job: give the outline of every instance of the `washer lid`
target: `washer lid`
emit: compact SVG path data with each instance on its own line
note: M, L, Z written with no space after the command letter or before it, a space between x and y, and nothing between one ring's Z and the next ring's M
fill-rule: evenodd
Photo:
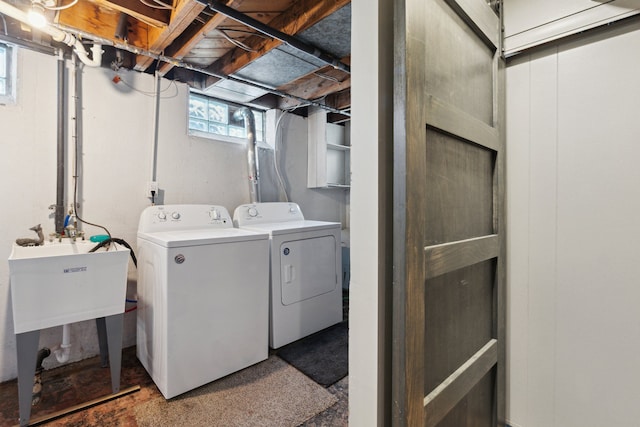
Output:
M269 232L272 235L279 235L300 232L305 232L321 230L328 230L341 229L341 224L336 222L331 222L308 220L303 220L299 221L291 221L283 222L265 223L242 227L241 229L247 229L257 231Z
M225 228L227 229L207 230L181 230L167 231L148 233L138 233L138 238L143 239L167 248L216 244L235 242L262 240L266 240L270 236L265 232L259 232L234 228Z

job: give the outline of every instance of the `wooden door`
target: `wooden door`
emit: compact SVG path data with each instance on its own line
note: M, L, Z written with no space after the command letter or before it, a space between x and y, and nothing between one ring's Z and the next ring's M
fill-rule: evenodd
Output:
M396 2L394 109L394 278L392 374L393 424L397 426L438 426L443 427L492 426L504 424L505 347L504 342L505 305L504 166L504 89L500 6L483 0L401 0Z

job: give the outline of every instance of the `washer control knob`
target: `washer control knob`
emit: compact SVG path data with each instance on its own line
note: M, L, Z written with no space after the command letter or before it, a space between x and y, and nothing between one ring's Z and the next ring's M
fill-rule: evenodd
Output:
M292 205L289 209L289 212L293 214L294 213L296 212L296 208L293 206Z
M258 214L258 212L256 208L255 207L251 207L248 209L248 213L250 217L256 217Z
M157 215L158 219L162 220L166 220L166 213L161 211Z
M180 218L180 216L179 212L173 212L171 215L172 218L176 220Z
M212 220L219 220L221 216L219 211L216 209L211 209L213 210L209 211L209 215Z

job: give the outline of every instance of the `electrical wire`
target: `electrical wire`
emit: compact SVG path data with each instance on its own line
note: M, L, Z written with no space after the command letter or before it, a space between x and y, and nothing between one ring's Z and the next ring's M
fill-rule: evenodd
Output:
M40 4L46 9L52 11L56 11L68 9L78 3L78 0L72 0L69 4L58 6L47 6L46 4L42 3Z
M124 79L120 76L119 82L122 82L126 86L135 91L145 96L152 97L156 97L156 92L148 92L138 89ZM161 97L161 99L175 98L179 93L177 85L175 81L171 80L166 88L160 90L160 93L166 92L173 86L175 89L175 93L169 96Z
M111 237L99 243L88 252L92 253L103 247L111 244L112 243L116 243L121 245L129 249L131 258L133 262L135 267L137 268L137 259L135 254L131 246L124 240L120 238L111 238Z
M154 1L155 4L151 3L148 2L144 0L140 0L141 3L151 8L165 10L173 10L173 7L165 4L158 1Z
M174 7L170 4L168 4L160 0L153 0L155 3L161 6L166 6L172 8Z
M118 238L109 238L97 244L96 246L89 250L89 253L92 253L103 247L112 243L116 243L126 247L130 251L130 256L135 267L137 268L137 259L133 250L129 244L125 240ZM125 303L135 303L136 305L124 311L126 313L136 310L138 301L136 300L125 298Z
M236 40L229 36L225 31L226 30L217 29L220 34L228 41L239 48L240 48L246 51L252 52L256 52L256 50L250 47L238 40Z

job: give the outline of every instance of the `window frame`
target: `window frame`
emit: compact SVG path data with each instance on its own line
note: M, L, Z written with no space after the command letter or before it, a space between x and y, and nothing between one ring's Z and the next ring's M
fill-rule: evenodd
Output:
M17 47L13 44L2 41L0 41L0 47L5 48L5 65L4 70L5 76L0 78L4 79L6 83L6 93L0 93L0 105L10 105L16 103L17 70Z
M256 120L256 144L262 145L266 143L266 125L265 127L266 116L265 111L257 108L210 96L206 94L195 91L190 88L189 91L187 111L187 131L188 135L202 138L235 143L245 143L247 139L246 136L242 136L230 135L228 130L245 132L244 121L236 121L232 119L233 112L239 108L248 107L254 114L254 119L258 113L261 118ZM218 104L224 112L225 117L218 121L210 120L208 116L210 115L209 110L201 113L203 117L194 117L192 114L192 98L206 99L208 103ZM207 130L191 128L192 118L207 125ZM209 131L213 126L222 126L226 127L226 134Z

